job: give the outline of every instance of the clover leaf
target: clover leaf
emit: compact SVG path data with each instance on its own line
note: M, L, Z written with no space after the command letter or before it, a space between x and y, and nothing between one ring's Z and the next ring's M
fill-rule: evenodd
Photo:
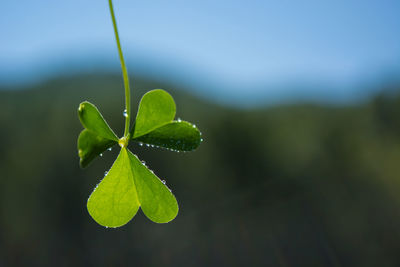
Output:
M126 148L123 148L117 158L113 165L104 178L91 194L88 200L87 205L88 210L93 219L101 225L109 227L117 227L126 224L137 212L140 206L139 199L129 159Z
M148 133L157 128L165 124L170 122L174 119L176 111L176 107L173 98L165 91L160 89L156 89L148 92L143 96L140 102L133 133L132 138L138 137Z
M110 170L105 177L92 193L87 204L88 210L91 216L101 225L109 227L118 227L123 225L130 221L137 212L140 206L148 218L157 223L165 223L170 221L175 218L178 212L178 205L174 196L161 180L141 162L138 158L125 148L122 148L120 153Z
M95 106L89 102L85 101L79 105L78 111L78 115L80 120L82 124L86 129L81 132L78 139L78 151L80 159L80 163L82 167L86 167L96 156L101 155L102 152L116 144L118 142L118 138L108 125L101 114Z
M135 125L131 134L131 138L141 144L145 144L177 151L191 151L198 147L201 141L201 133L196 127L196 126L185 121L173 121L176 111L175 103L172 97L166 91L159 89L158 89L147 92L141 99ZM154 111L157 110L163 115L160 116Z
M85 129L80 134L78 138L78 152L80 159L80 164L84 169L93 159L102 154L105 150L110 148L117 143L116 141L107 139L100 136L94 133L89 130Z
M147 134L133 139L135 141L139 142L139 144L145 144L158 147L169 149L175 151L191 151L197 148L200 144L202 140L200 132L195 125L185 121L177 120L179 121L172 121L165 125L155 129L151 132Z
M83 102L78 109L78 115L85 129L80 134L78 140L78 152L82 168L86 167L94 158L118 143L120 144L121 150L112 167L90 196L87 205L89 213L96 222L103 226L110 227L119 227L130 221L141 207L145 215L151 220L158 223L166 223L175 218L178 212L178 204L170 189L129 150L121 140L125 141L125 138L118 139L96 107L88 102ZM191 151L198 147L201 142L201 133L193 124L181 120L173 121L175 114L175 104L172 97L165 90L157 89L149 92L144 95L140 103L135 125L131 140L176 151Z
M179 209L176 199L169 188L150 170L128 149L128 145L131 140L138 143L167 149L175 151L191 151L197 148L202 141L200 132L195 125L179 119L174 121L176 110L175 102L171 95L162 89L158 89L147 92L141 99L135 121L132 128L130 128L130 91L129 80L119 38L113 7L112 0L108 0L121 65L125 91L125 128L123 137L118 138L109 126L95 105L86 101L80 104L78 110L78 116L84 128L78 138L78 152L81 167L86 168L88 164L105 151L118 144L121 148L118 156L111 168L93 191L88 200L87 205L88 212L97 223L106 227L119 227L129 222L135 215L140 208L149 219L157 223L167 223L176 217Z
M94 132L99 136L111 140L118 141L118 138L115 133L114 133L106 122L101 114L95 106L89 102L85 101L86 102L81 103L78 109L79 114L79 118L83 126L87 129Z

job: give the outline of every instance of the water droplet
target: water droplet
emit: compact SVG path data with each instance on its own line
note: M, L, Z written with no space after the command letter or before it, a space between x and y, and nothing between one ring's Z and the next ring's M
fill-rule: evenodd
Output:
M194 124L191 126L194 128L196 128L196 125Z
M181 122L181 119L179 118L176 120L179 122Z
M104 174L105 177L108 173L108 171L105 171Z
M104 154L100 153L99 156L102 157L103 155Z
M126 108L123 112L123 116L125 117L129 117L128 116Z
M203 142L203 138L201 138L200 141Z
M99 184L96 184L95 188L93 189L96 190L98 188ZM88 200L89 200L89 199L88 198Z
M105 228L110 228L107 226L105 226Z
M150 147L150 145L148 144L146 144L146 147Z
M112 148L111 147L106 150L111 151L112 151Z
M143 146L143 143L141 142L138 143L139 146Z
M165 186L166 182L165 180L164 180L161 181Z
M145 161L141 161L141 162L144 166L146 163Z

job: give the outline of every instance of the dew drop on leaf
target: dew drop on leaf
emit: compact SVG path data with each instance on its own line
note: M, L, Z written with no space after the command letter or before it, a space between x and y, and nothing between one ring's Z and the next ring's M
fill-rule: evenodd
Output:
M165 180L164 180L161 181L165 186L166 182Z
M104 154L100 153L99 156L102 157L103 155Z
M106 150L111 151L112 151L112 148L111 147Z
M126 108L123 112L123 116L126 117L128 116Z
M181 122L181 119L179 118L176 120L179 122Z

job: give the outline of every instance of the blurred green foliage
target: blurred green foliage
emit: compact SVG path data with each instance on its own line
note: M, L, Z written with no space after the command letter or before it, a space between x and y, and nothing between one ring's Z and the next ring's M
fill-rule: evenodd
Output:
M180 202L180 214L173 222L163 225L152 224L143 214L138 214L133 222L121 229L104 229L92 220L86 210L87 197L115 158L117 151L106 152L101 160L95 160L90 168L82 171L79 167L75 141L82 128L76 118L77 103L84 99L95 102L118 135L122 135L124 122L122 82L119 76L103 74L59 78L27 88L0 91L0 199L0 266L400 266L400 222L400 96L383 94L364 104L337 107L302 104L247 110L224 107L200 100L171 85L136 79L133 106L137 106L138 98L151 88L163 88L173 94L178 107L177 116L195 122L202 130L205 141L195 153L174 153L154 148L148 150L132 143L131 149L156 170L156 174L165 179Z

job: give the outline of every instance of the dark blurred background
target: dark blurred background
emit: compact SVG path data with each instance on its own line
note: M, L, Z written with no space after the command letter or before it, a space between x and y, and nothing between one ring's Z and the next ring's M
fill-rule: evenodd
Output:
M106 229L96 224L86 211L86 201L94 187L110 167L118 152L118 147L98 158L85 170L79 168L76 141L82 128L77 117L77 106L85 100L95 103L117 134L123 133L124 92L108 9L107 1L18 1L4 0L0 27L0 266L400 266L400 72L399 1L338 1L331 3L316 1L216 1L189 2L177 1L114 1L133 88L133 108L146 91L162 87L174 96L177 106L177 117L194 122L203 133L204 143L193 153L176 153L131 144L130 148L171 187L180 205L179 217L167 224L153 224L140 211L128 225L115 229Z

